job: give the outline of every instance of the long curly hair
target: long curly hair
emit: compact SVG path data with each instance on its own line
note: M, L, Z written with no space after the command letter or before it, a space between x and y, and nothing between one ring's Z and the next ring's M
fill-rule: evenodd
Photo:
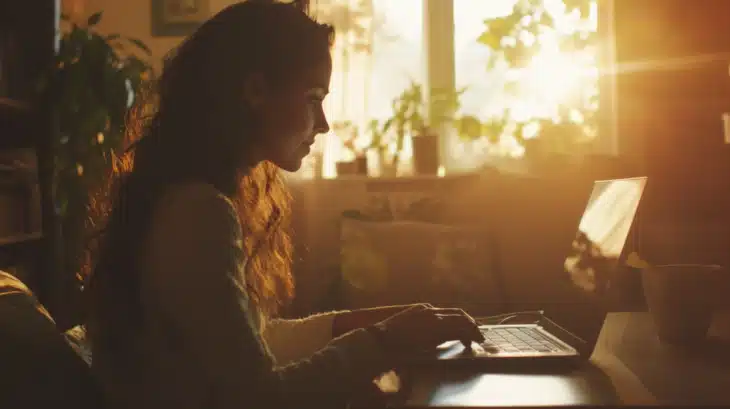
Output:
M91 198L90 228L97 233L91 242L86 257L86 290L89 307L85 320L92 339L102 337L109 341L118 342L141 321L138 258L141 244L149 228L155 204L170 185L199 180L213 185L236 203L242 225L247 262L244 279L250 296L264 314L271 316L294 295L291 268L292 247L288 233L289 203L290 197L276 166L269 162L254 163L246 157L260 142L255 131L257 119L242 101L243 82L249 72L262 72L273 86L285 87L297 78L299 71L328 58L334 35L333 27L315 22L297 5L279 3L272 0L248 0L227 7L205 23L166 58L161 76L138 101L131 111L126 131L127 146L124 153L116 158L107 184Z

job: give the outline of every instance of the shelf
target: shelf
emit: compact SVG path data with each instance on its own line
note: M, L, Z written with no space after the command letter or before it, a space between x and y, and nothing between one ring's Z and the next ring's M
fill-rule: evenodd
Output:
M30 242L40 240L44 235L40 232L33 233L26 233L8 236L0 237L0 247L5 246Z
M31 106L24 102L15 99L4 97L0 97L0 110L4 110L12 112L28 112L31 110Z
M34 113L31 105L11 98L0 97L0 149L8 149L33 147L36 142L35 138L28 135L33 135L38 124L34 119Z

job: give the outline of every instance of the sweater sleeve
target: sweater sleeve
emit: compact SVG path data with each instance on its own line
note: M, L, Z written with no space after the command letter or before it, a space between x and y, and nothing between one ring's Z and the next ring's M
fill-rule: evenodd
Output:
M314 315L299 319L274 319L267 322L263 326L262 337L278 365L285 365L308 357L326 346L333 338L333 321L338 312L329 312ZM291 341L296 338L296 342Z
M150 234L146 260L149 264L149 273L145 278L158 306L185 339L194 361L201 372L201 379L209 385L218 408L238 408L264 405L271 408L307 406L339 407L345 405L355 391L389 369L385 353L370 332L359 329L333 340L307 358L285 366L276 366L255 324L242 277L242 263L243 255L240 225L233 204L210 185L191 184L174 188L158 205ZM288 342L299 342L296 336Z

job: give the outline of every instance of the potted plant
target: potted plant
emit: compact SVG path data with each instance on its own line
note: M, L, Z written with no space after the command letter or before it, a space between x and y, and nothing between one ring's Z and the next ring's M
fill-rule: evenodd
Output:
M102 18L102 11L89 16L84 27L62 16L68 27L61 34L59 50L52 65L40 81L38 90L44 103L53 111L57 119L57 132L52 143L54 159L53 198L62 240L56 239L65 272L72 276L81 273L83 250L87 243L87 212L91 193L100 188L112 170L115 152L122 148L126 118L138 92L154 76L151 66L145 59L151 55L149 48L140 40L115 34L101 35L94 28Z
M375 152L378 159L378 165L380 169L380 176L387 177L396 177L398 157L398 151L391 157L387 156L391 141L387 138L389 129L391 125L389 122L382 122L376 119L372 119L368 122L367 131L370 136L370 144L368 149Z
M448 123L452 123L460 133L467 133L474 137L481 133L481 123L475 117L466 115L462 116L455 115L459 106L458 99L463 91L434 89L429 102L426 101L421 85L413 82L393 102L393 115L385 124L384 128L386 132L393 126L396 138L396 162L401 151L406 134L411 134L412 140L414 169L416 174L422 174L433 175L437 174L440 164L439 145L439 135L436 130Z
M368 171L368 165L366 153L366 149L362 149L358 148L356 143L359 137L359 130L357 126L350 121L341 121L333 123L332 127L333 131L342 139L344 148L348 151L353 159L346 161L340 161L336 162L337 176L350 175L367 175Z

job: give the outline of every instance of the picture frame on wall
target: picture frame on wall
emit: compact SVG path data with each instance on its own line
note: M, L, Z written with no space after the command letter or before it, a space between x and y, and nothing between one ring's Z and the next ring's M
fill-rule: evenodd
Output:
M151 29L152 35L157 37L164 36L185 36L190 34L201 24L209 18L210 14L210 0L151 0L151 21L152 25Z

